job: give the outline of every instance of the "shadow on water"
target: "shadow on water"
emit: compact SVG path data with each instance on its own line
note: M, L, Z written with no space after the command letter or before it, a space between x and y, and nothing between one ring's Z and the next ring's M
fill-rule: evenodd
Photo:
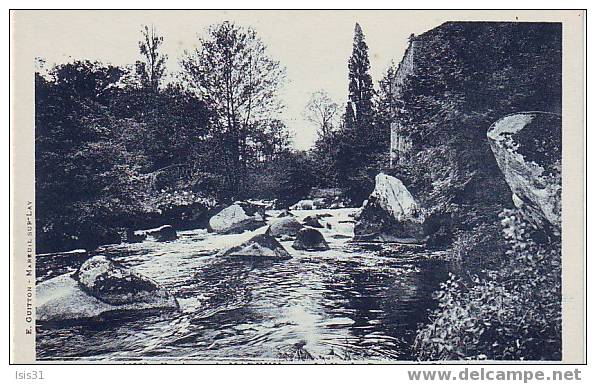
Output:
M213 249L204 248L202 240L214 235L188 231L180 243L112 246L101 251L126 265L154 279L171 291L181 304L178 312L150 313L77 324L49 324L38 326L37 351L38 359L90 359L113 360L159 359L234 360L309 360L313 359L336 360L384 359L411 360L410 347L418 324L427 320L428 311L436 306L431 294L447 276L448 265L425 250L393 246L352 244L342 239L330 239L331 250L323 252L300 252L291 249L291 243L283 243L285 248L292 251L293 259L280 262L213 257Z

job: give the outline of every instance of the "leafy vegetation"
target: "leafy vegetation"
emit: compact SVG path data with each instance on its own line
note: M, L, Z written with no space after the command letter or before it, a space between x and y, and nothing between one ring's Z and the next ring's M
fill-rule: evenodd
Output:
M505 209L501 214L504 238L509 242L503 263L496 270L482 270L482 275L475 275L467 281L452 274L447 282L443 283L436 295L440 307L431 314L430 323L421 327L414 344L414 349L418 358L424 360L488 359L497 360L561 360L561 266L560 241L546 244L537 243L532 236L535 230L523 221L518 211Z
M215 199L222 202L245 197L259 187L250 190L247 177L261 169L278 169L271 165L288 145L288 135L283 124L277 117L280 107L276 93L284 74L278 63L267 56L266 48L253 31L226 22L212 27L209 35L200 41L201 50L185 55L179 81L166 81L166 56L159 52L163 39L152 26L143 28L139 45L140 60L129 67L118 67L97 62L79 61L58 65L35 74L36 112L37 251L43 252L82 248L93 248L101 244L119 242L124 229L166 224L182 225L180 217L172 217L176 213L198 217L197 212L183 212L185 207L192 210L209 209ZM168 199L172 195L185 196L185 199ZM278 172L285 172L289 166L280 168Z

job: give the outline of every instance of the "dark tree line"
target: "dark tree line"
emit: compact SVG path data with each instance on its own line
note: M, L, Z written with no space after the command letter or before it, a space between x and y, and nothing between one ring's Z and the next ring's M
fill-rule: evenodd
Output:
M164 39L154 27L143 27L139 44L140 60L127 68L97 62L79 61L57 65L43 74L35 73L35 86L37 237L38 252L66 249L78 247L91 248L100 244L118 241L123 228L144 226L143 218L158 213L165 196L176 194L197 198L213 198L223 202L246 197L257 188L249 179L255 172L283 156L277 167L291 166L292 157L287 156L288 134L279 116L282 107L276 93L284 76L283 67L267 55L267 49L254 31L225 22L212 27L206 37L200 40L196 51L186 53L181 59L182 71L167 78L166 57L161 50Z
M123 229L150 225L146 218L155 214L173 193L186 193L194 198L212 198L221 203L252 197L278 200L281 205L289 205L307 196L313 187L341 187L356 205L361 203L374 187L374 175L386 164L389 135L390 84L394 69L390 69L375 92L369 70L368 47L359 24L355 27L353 51L349 61L348 98L344 111L321 91L310 105L307 119L320 125L318 141L312 150L305 152L289 148L290 137L280 116L284 106L276 95L285 80L285 69L268 55L266 47L254 30L224 22L211 27L193 50L187 50L179 60L181 69L178 73L167 72L167 57L162 50L164 38L152 25L142 27L138 44L139 60L126 68L86 60L56 65L44 74L36 73L36 148L38 219L38 248L39 252L77 247L90 248L103 243L117 241Z

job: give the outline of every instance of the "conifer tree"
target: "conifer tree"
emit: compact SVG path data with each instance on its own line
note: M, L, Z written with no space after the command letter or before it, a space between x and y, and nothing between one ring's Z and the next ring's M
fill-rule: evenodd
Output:
M375 95L374 102L374 108L375 112L371 137L371 150L377 154L377 157L381 162L389 156L390 127L393 120L395 111L400 101L395 99L395 86L394 84L397 68L392 61L382 78L378 83L378 90Z
M371 163L373 161L371 147L375 145L373 131L374 110L372 101L374 93L372 79L369 73L370 65L368 54L368 48L360 25L356 23L355 28L352 54L348 62L349 76L349 90L348 101L343 119L343 127L338 145L337 156L335 160L335 167L338 171L338 179L352 200L356 203L360 203L370 193L372 176L368 175Z
M372 100L374 93L372 78L369 73L370 68L370 64L368 56L368 47L365 41L365 37L359 24L356 23L355 28L352 54L349 60L348 66L349 72L349 101L353 104L356 126L361 132L365 133L370 126L373 114L373 107Z

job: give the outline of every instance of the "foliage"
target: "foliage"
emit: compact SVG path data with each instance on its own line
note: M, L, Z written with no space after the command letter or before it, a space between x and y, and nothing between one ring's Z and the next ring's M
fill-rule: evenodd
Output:
M76 61L54 67L46 78L36 73L36 152L37 248L39 252L78 248L93 248L103 243L119 242L121 228L139 224L142 216L156 212L156 207L150 205L151 197L162 188L193 188L192 184L179 184L181 177L168 181L167 185L154 182L159 171L180 163L187 169L206 167L203 149L211 147L206 143L207 133L205 126L207 113L200 100L178 87L170 86L158 92L126 85L123 81L128 73L125 69L87 61ZM198 181L182 177L192 183Z
M390 173L403 178L407 186L427 210L440 217L446 217L445 226L436 229L443 232L447 244L458 232L461 239L476 235L470 232L479 225L495 226L497 212L511 206L510 191L497 165L485 134L492 123L508 113L531 110L560 111L561 42L560 26L553 24L499 23L446 23L441 26L412 39L414 54L414 71L404 79L396 93L394 121L401 127L399 134L412 143L411 150L401 156Z
M503 240L497 224L480 223L477 227L472 230L458 230L454 235L454 239L452 244L448 251L448 259L459 264L459 270L475 273L489 269L493 269L500 268L504 261L504 256L506 244Z
M285 77L285 71L279 63L268 56L266 47L253 29L239 27L229 21L210 27L207 38L201 38L199 42L200 46L192 52L186 52L181 61L184 82L203 100L212 113L211 126L215 130L214 134L220 136L221 154L225 164L227 182L234 197L240 197L246 184L247 165L250 160L261 155L258 150L262 135L269 126L282 124L278 116L283 106L277 98L277 92Z
M356 23L352 53L348 63L349 75L349 90L348 99L339 129L331 130L325 127L324 134L320 134L311 152L318 169L320 186L339 187L346 191L348 197L357 205L367 198L374 187L374 176L385 166L389 144L389 132L392 94L391 85L395 67L389 69L379 84L379 91L375 92L370 74L370 64L368 56L368 48L360 25ZM319 124L323 128L321 123L324 119L318 118ZM312 100L307 108L312 109ZM334 115L337 107L333 105ZM330 103L321 103L328 106Z
M365 130L370 127L373 113L372 99L374 94L372 79L369 73L370 68L370 64L368 56L368 49L363 32L359 24L355 24L354 37L352 53L348 63L349 77L349 96L348 98L354 109L355 123L358 129Z
M534 240L533 229L523 221L519 212L505 209L501 215L504 235L509 245L505 255L505 260L499 269L485 271L482 277L474 277L468 282L452 274L435 297L439 302L438 309L431 314L430 323L420 327L413 348L419 359L425 360L489 359L494 360L559 360L561 351L561 275L560 240L547 243L539 243Z
M101 244L120 241L120 234L124 229L158 224L189 225L189 217L200 217L200 211L211 207L204 201L225 201L254 192L246 181L250 173L269 169L276 184L285 172L297 178L285 187L270 186L271 193L284 193L291 199L304 190L302 175L295 167L303 165L293 154L287 159L280 155L288 145L289 136L278 114L281 107L276 95L284 74L278 63L267 56L265 46L251 29L243 29L228 22L211 28L209 36L201 41L201 48L192 54L186 54L182 60L185 76L182 82L165 84L167 56L159 52L164 39L152 27L144 26L139 44L140 61L133 67L118 67L90 61L79 61L57 65L44 76L36 73L36 148L37 250L42 252L76 248L93 248Z
M106 105L113 90L111 86L119 80L123 72L117 68L90 62L76 62L56 67L51 73L52 80L47 80L36 74L36 194L38 241L40 251L71 245L76 246L114 240L116 236L111 228L109 212L118 212L124 217L138 209L138 201L142 199L143 184L138 175L138 168L120 140L130 121L117 119L110 114Z
M415 46L415 71L403 83L396 117L402 128L401 133L411 141L412 147L407 156L402 156L393 173L402 177L432 217L440 218L434 229L442 238L454 240L449 254L455 261L455 274L437 292L438 308L431 314L430 322L419 329L414 345L415 354L422 360L491 359L557 360L561 356L561 296L560 239L546 236L523 221L519 213L505 208L511 206L510 191L498 168L486 138L486 131L493 122L509 113L530 110L560 112L561 44L560 26L552 24L496 23L447 23L411 40ZM499 211L505 239L496 232Z
M285 150L280 153L271 161L254 166L249 174L249 188L247 193L254 198L269 199L277 199L279 206L287 207L306 197L312 188L317 185L317 170L315 166L315 161L304 151Z

